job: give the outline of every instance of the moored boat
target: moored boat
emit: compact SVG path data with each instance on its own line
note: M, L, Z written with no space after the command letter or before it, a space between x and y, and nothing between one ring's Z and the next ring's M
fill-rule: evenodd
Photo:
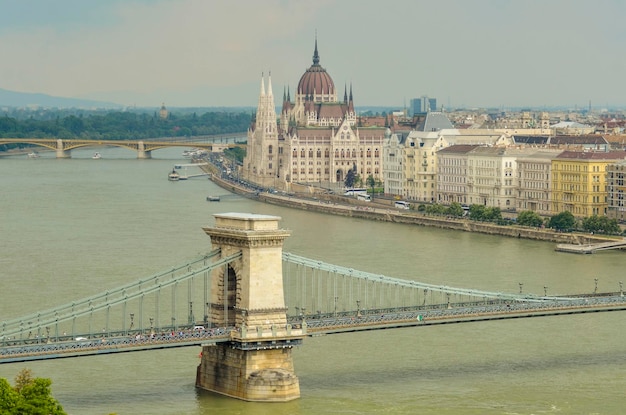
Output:
M177 181L180 179L180 175L174 170L172 170L168 175L168 180L173 181Z
M206 200L210 202L219 202L220 200L220 196L207 196Z

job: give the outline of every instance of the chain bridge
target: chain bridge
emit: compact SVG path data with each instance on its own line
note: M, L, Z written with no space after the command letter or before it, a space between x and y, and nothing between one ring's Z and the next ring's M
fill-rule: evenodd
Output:
M42 138L4 138L0 139L0 145L5 144L23 144L33 146L42 147L56 152L56 158L71 158L71 150L79 148L90 147L119 147L129 149L137 152L137 159L150 159L152 151L172 147L192 147L205 150L209 152L220 152L227 148L242 146L242 144L222 142L227 137L221 136L214 137L205 137L206 141L190 140L167 140L163 139L155 140L104 140L82 139L64 139Z
M279 218L265 215L227 213L216 215L216 226L203 229L211 238L213 250L207 254L134 282L56 307L0 322L0 363L9 363L193 346L202 347L202 360L197 370L196 386L241 399L267 401L284 401L299 397L299 387L291 361L291 349L302 344L305 337L359 331L557 315L626 310L626 301L622 291L573 295L541 295L496 292L429 284L360 271L282 251L282 242L290 233L278 227Z

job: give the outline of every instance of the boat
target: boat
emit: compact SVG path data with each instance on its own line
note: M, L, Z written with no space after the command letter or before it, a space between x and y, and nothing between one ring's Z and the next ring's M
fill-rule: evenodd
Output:
M210 202L219 202L220 200L220 196L207 196L206 200Z
M95 152L92 157L92 159L101 159L102 157L100 153L99 152Z
M31 152L27 154L28 158L38 158L40 157L38 153L36 152Z
M168 180L173 181L177 181L180 179L180 175L174 170L172 170L168 175Z

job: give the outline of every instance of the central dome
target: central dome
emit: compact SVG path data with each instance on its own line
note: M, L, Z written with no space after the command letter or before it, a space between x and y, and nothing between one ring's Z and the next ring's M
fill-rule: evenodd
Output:
M315 49L313 57L313 65L307 69L300 79L297 90L298 94L307 96L320 95L331 95L335 94L335 88L333 80L323 67L319 63L319 56L317 48L317 39L315 45Z

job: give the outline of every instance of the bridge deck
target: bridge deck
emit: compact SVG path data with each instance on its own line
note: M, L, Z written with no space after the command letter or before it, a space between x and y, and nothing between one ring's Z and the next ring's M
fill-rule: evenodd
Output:
M456 307L446 304L432 305L427 309L408 311L386 310L357 310L334 317L318 318L314 315L291 319L289 326L294 328L296 337L313 336L385 329L487 321L601 312L620 311L626 310L626 298L620 292L613 295L602 294L580 298L568 303L521 303L483 305ZM242 330L231 327L221 327L199 331L188 328L183 330L154 334L137 331L117 336L88 339L79 337L72 340L56 342L51 339L22 339L4 340L0 348L0 364L75 357L206 345L235 340L256 340L251 343L252 347L259 341L276 343L279 337L266 336L249 338L242 334ZM280 347L291 347L300 343L295 342L278 345Z

